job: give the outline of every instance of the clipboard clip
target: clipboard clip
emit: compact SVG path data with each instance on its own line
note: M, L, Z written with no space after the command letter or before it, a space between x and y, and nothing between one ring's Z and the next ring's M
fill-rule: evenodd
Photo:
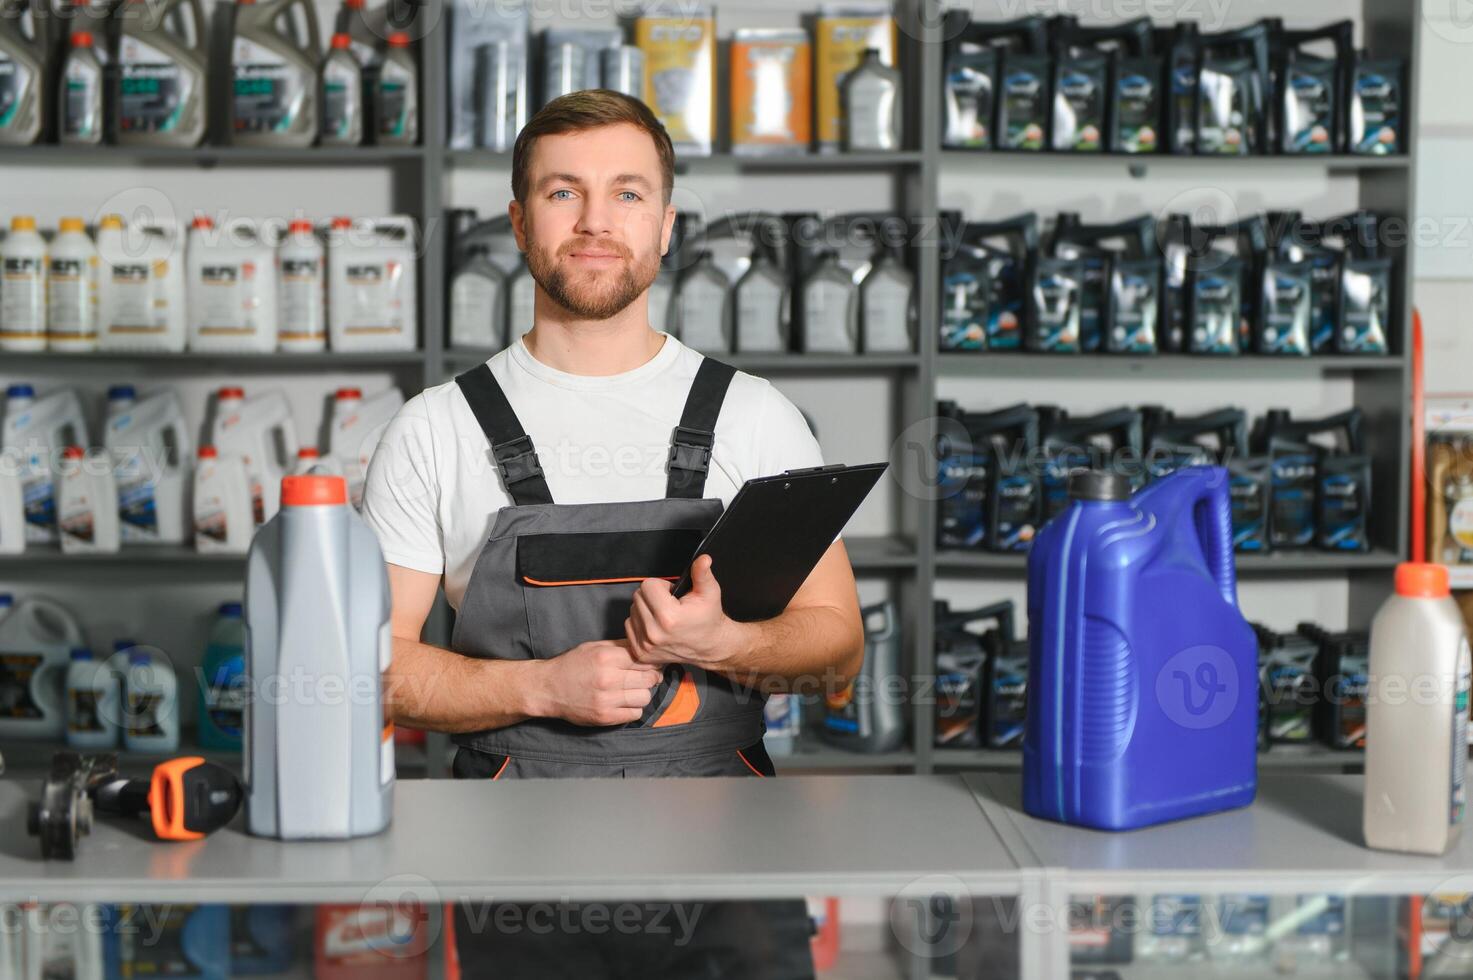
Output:
M821 466L795 469L785 470L783 476L796 476L843 470L847 468L844 464L830 464Z

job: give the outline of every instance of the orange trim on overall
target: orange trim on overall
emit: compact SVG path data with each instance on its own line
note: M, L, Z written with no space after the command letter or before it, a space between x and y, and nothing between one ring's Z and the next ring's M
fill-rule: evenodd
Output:
M492 781L499 779L511 760L511 756L506 756L502 764L491 778Z
M743 762L754 774L760 778L766 778L766 775L754 767L740 749L736 749L736 753Z
M682 667L682 678L674 698L659 719L651 727L665 727L689 722L695 717L700 701L700 696L690 672Z
M444 964L445 968L445 980L461 980L461 974L455 928L455 905L451 903L446 903L443 908L443 934L445 942Z
M673 582L678 581L679 576L641 576L575 580L542 580L523 575L523 581L527 584L545 587L628 583L641 582L648 578L656 578Z

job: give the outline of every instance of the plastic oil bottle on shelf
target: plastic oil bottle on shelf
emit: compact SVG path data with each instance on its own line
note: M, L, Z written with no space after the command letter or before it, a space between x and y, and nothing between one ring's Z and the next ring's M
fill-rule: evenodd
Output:
M104 81L102 64L94 48L94 36L90 31L78 30L71 33L69 49L64 62L58 108L60 117L58 131L61 142L76 145L96 145L101 143L103 135Z
M27 525L22 475L17 467L5 466L0 468L0 554L20 554L25 550Z
M97 273L98 255L80 217L66 217L61 219L58 233L49 245L47 270L48 347L60 351L91 351L97 348Z
M272 248L266 241L259 223L244 218L234 219L217 230L210 218L201 215L194 220L187 252L189 310L189 348L196 351L270 353L277 348L277 315L276 258Z
M217 617L211 628L203 660L199 709L198 739L202 748L241 749L245 708L250 696L249 682L245 674L245 630L241 602L228 602L219 605Z
M344 476L341 463L330 454L324 455L315 447L302 447L298 451L292 474L298 476L310 474Z
M98 271L98 349L112 351L163 351L182 352L186 347L187 317L181 238L177 225L139 222L125 228L121 216L113 214L102 217L97 233Z
M284 839L343 838L375 834L388 826L395 774L392 726L386 726L377 682L391 661L390 600L386 571L376 536L348 505L347 486L341 477L309 475L282 479L280 513L260 529L252 543L246 571L247 673L252 677L289 676L304 669L310 676L340 678L347 690L362 691L365 679L376 696L310 704L287 698L254 697L247 716L246 767L252 775L247 800L247 828L253 834Z
M44 124L47 100L44 94L49 77L48 66L44 53L48 48L45 20L39 19L33 7L31 21L33 26L29 36L22 28L22 10L19 6L8 12L0 23L0 69L6 76L7 88L4 112L0 116L0 144L19 145L34 143L40 137Z
M118 22L118 66L122 86L115 107L114 131L116 142L126 145L192 147L199 144L206 132L207 55L207 27L200 0L164 0L160 4L144 0L124 0L111 14Z
M112 456L116 469L118 507L123 542L180 545L188 540L190 523L186 509L186 493L188 486L188 460L192 453L192 442L178 395L174 390L162 390L139 401L131 384L110 387L104 444Z
M417 346L415 227L413 219L404 215L372 219L334 219L328 250L328 300L329 344L334 351L411 351Z
M1470 656L1463 618L1451 595L1447 567L1439 564L1403 563L1396 568L1395 593L1384 602L1372 620L1368 677L1373 678L1366 705L1366 757L1363 826L1367 847L1433 855L1444 853L1460 836L1466 808L1467 724L1470 681ZM1406 697L1428 678L1435 682L1435 697ZM1402 688L1398 698L1393 683Z
M403 393L396 387L392 387L364 401L359 388L340 388L335 393L329 433L328 454L341 465L348 482L350 500L355 509L361 507L363 487L369 463L386 427L404 403Z
M409 34L395 31L388 37L388 48L380 68L375 86L375 114L377 121L377 144L382 145L414 145L418 139L418 72Z
M115 748L119 741L121 718L121 691L119 678L108 663L97 659L88 647L72 648L66 676L66 739L69 746L79 749Z
M45 350L47 345L46 290L46 244L37 230L34 216L16 215L11 220L9 233L0 245L0 265L3 269L3 281L0 285L0 350L20 352Z
M221 455L214 445L200 447L193 486L193 524L195 549L203 553L247 553L256 525L250 479L243 458L234 454Z
M117 488L111 457L104 451L88 451L79 445L64 448L57 494L57 522L62 552L68 554L117 552L121 544Z
M130 751L156 753L171 752L178 748L179 734L178 685L174 671L160 653L140 646L133 646L127 650L127 667L124 676L124 745Z
M322 73L322 87L323 95L321 144L329 146L359 146L363 141L365 109L364 104L363 67L352 51L351 36L346 33L334 33L330 43L330 50L324 61Z
M75 390L62 388L37 400L33 386L26 384L14 384L7 389L6 411L0 449L18 453L27 524L27 542L44 544L56 542L56 484L53 463L64 446L89 444L81 402Z
M0 737L61 739L65 730L65 687L71 649L86 644L80 625L65 607L48 598L33 596L14 604L0 622L0 693Z
M278 344L281 350L292 352L318 352L326 349L325 273L324 250L309 220L293 220L288 227L288 234L278 249L278 258L281 290Z
M219 390L211 442L221 455L232 454L243 458L249 479L255 521L259 526L272 518L279 507L281 479L299 449L298 439L285 396L280 390L272 390L247 399L241 387L226 387Z
M237 145L292 147L306 147L315 142L319 131L318 72L321 46L315 5L307 0L236 0L230 41L232 90L229 95L230 140ZM305 47L295 36L296 12L305 24Z

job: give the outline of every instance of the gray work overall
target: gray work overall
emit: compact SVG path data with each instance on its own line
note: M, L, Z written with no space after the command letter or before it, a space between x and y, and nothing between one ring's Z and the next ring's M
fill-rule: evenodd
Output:
M455 379L484 433L512 506L501 508L474 566L453 626L451 648L465 656L513 660L553 658L586 641L623 638L633 595L644 578L677 579L724 508L721 500L702 498L718 417L734 368L706 357L700 364L670 446L666 498L657 500L570 505L554 503L532 444L487 365L469 370ZM764 698L744 686L694 667L670 665L639 720L625 725L592 728L557 719L531 719L508 727L453 736L458 748L452 771L459 778L538 778L652 776L771 776L774 770L762 746ZM628 935L468 935L467 922L457 913L457 942L464 976L810 977L809 923L802 900L793 901L704 903L691 940L676 948L666 931Z

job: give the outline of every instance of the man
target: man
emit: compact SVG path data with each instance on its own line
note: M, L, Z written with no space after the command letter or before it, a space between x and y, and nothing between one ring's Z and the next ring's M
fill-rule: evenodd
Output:
M410 400L388 428L367 476L363 515L377 533L387 562L393 597L392 719L399 724L453 733L459 747L452 769L461 778L773 775L762 741L761 700L751 690L806 677L841 683L860 669L864 645L855 584L843 544L835 541L780 617L755 624L727 619L708 557L695 561L692 591L677 600L671 587L703 534L746 479L822 464L818 446L795 407L767 383L709 360L649 326L646 299L673 230L673 150L666 131L641 102L606 90L575 92L547 104L523 129L513 150L511 223L537 286L533 329L485 364ZM649 936L615 949L590 937L489 936L459 943L466 975L495 975L767 976L808 975L806 920L794 903L724 903L706 908L688 946ZM450 651L418 641L441 582L457 617Z

